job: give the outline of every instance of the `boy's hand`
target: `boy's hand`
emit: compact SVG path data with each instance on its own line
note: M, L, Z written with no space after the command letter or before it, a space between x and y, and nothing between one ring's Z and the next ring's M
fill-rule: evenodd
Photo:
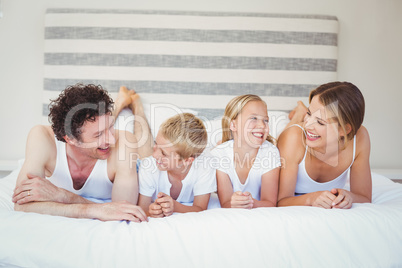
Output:
M174 201L172 197L162 192L161 192L156 196L158 197L155 201L155 203L159 204L161 206L162 210L164 216L169 216L173 214L174 210Z
M244 208L249 209L253 208L254 201L253 200L251 193L247 192L236 191L238 192L234 192L231 198L231 207L234 208Z
M160 205L155 202L153 203L149 206L149 213L150 217L159 218L160 218L164 217L163 213L162 208Z

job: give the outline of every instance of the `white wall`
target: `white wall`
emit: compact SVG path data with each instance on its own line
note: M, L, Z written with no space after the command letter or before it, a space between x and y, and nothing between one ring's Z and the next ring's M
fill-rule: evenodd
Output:
M336 15L340 21L338 80L354 82L362 91L366 100L366 115L364 124L370 132L372 144L371 164L372 168L402 168L402 120L398 112L402 98L402 26L402 1L398 0L282 0L207 0L200 1L180 0L161 0L150 1L136 0L99 0L95 1L75 0L0 0L3 16L0 20L0 95L1 99L0 116L0 160L16 160L24 157L26 137L31 127L40 122L41 108L41 96L43 69L44 26L45 9L58 7L77 8L149 9L189 10L206 11L233 11L279 13L298 13Z

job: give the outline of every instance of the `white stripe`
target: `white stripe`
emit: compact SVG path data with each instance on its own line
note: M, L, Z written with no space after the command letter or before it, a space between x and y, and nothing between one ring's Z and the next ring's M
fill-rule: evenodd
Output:
M190 29L217 30L234 30L279 31L314 32L338 33L338 21L334 20L318 19L284 18L256 17L241 17L243 16L223 17L219 16L213 17L209 16L167 15L131 14L82 14L78 13L60 14L51 13L46 15L46 19L45 23L46 27L119 27L142 28Z
M224 109L229 101L235 97L235 95L198 95L176 94L165 94L145 93L141 93L141 99L144 104L157 104L159 107L167 103L170 109L172 105L182 108L195 109ZM305 103L309 102L307 97L265 96L260 96L267 104L269 110L291 110L295 108L299 99ZM45 89L43 96L43 103L48 104L50 99L56 99L61 92L56 91L46 91ZM115 99L117 97L117 93L111 93L111 97Z
M90 79L113 80L162 81L199 82L260 83L298 84L321 84L325 82L336 80L337 72L295 71L269 70L239 70L217 69L188 69L178 68L132 67L100 66L54 66L44 65L45 78L54 79Z
M232 56L255 57L273 57L296 58L314 58L337 59L337 46L311 45L270 44L250 43L232 43L229 45L226 43L210 43L188 42L141 41L127 41L105 40L45 40L45 52L50 53L90 53L113 54L136 54L159 55L186 55L209 56Z

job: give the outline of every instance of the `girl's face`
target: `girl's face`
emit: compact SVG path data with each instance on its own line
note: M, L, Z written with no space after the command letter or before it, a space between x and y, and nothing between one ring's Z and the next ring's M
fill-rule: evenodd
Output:
M243 108L241 112L236 119L231 121L230 129L232 130L235 142L237 138L240 142L245 142L248 146L256 148L260 146L266 139L269 133L269 120L267 112L267 107L264 102L258 101L249 101Z
M340 146L339 145L338 141L340 137L340 128L337 121L335 116L328 112L326 108L319 100L318 96L314 96L311 102L306 115L304 119L304 127L306 131L306 144L311 148L313 148L323 153L325 153L328 148L336 146Z

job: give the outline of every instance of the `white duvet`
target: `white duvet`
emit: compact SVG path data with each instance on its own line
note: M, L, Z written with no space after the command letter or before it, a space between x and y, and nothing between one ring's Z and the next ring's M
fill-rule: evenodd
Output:
M12 211L11 196L18 170L0 181L0 267L158 267L402 267L402 184L397 184L382 176L373 173L373 204L354 204L351 210L328 210L310 207L264 208L250 210L232 209L213 209L198 213L176 214L170 217L161 219L150 219L149 223L103 222L97 220L75 219Z

